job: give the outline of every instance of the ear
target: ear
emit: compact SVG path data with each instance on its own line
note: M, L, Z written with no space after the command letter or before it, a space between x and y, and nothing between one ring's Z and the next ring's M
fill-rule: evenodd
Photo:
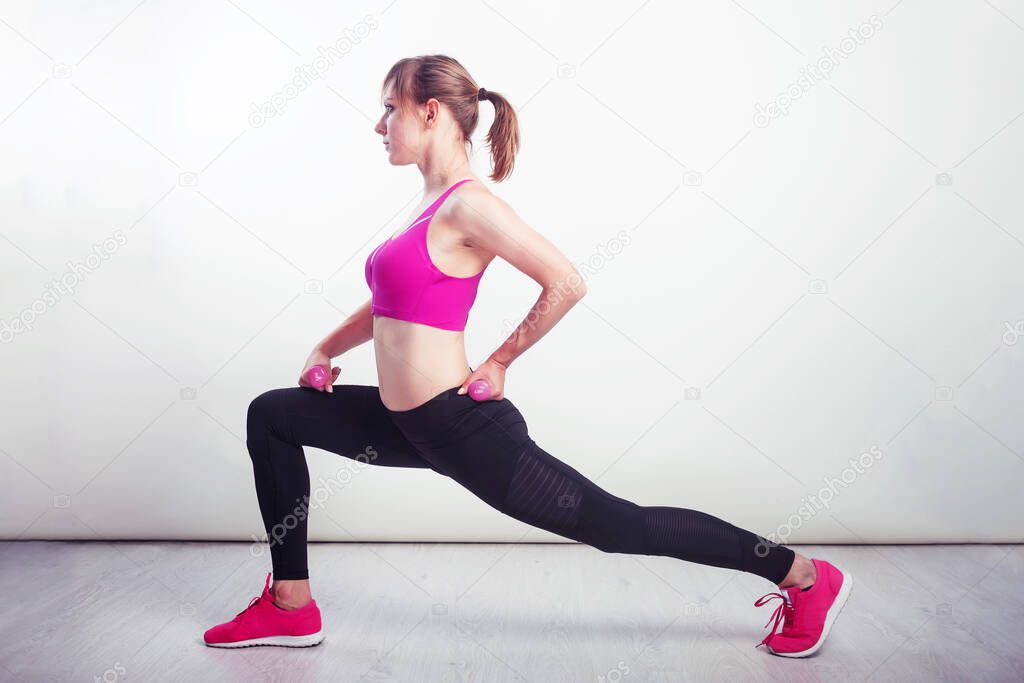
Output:
M440 108L440 102L435 98L431 98L424 104L425 112L425 123L429 126L435 124L438 119Z

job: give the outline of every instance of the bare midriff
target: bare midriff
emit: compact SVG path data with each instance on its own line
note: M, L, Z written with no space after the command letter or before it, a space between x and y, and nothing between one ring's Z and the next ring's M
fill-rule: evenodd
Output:
M464 342L464 331L447 330L379 315L374 315L373 338L381 400L387 408L398 411L414 408L447 389L460 385L471 372L466 356Z

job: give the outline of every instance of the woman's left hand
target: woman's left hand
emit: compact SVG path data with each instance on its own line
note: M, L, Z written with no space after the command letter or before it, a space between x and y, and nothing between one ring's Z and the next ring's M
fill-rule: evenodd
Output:
M479 379L487 380L491 388L491 395L485 400L501 400L503 397L503 391L506 367L492 359L488 359L469 375L464 382L457 393L461 395L466 393L470 384Z

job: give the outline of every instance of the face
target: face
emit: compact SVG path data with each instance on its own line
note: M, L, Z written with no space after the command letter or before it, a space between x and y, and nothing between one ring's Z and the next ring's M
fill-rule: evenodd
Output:
M383 112L374 129L376 133L380 134L384 143L389 162L395 165L402 165L416 162L420 139L420 133L416 118L400 108L399 103L393 95L393 86L389 83L383 91Z

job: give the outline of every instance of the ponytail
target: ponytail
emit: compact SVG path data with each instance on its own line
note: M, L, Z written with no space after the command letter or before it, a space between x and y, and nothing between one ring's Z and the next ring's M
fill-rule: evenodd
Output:
M492 91L486 91L484 98L491 101L495 109L495 114L493 122L485 138L491 152L493 171L490 177L496 182L500 182L510 175L514 166L514 161L520 145L518 119L513 107L502 95Z

